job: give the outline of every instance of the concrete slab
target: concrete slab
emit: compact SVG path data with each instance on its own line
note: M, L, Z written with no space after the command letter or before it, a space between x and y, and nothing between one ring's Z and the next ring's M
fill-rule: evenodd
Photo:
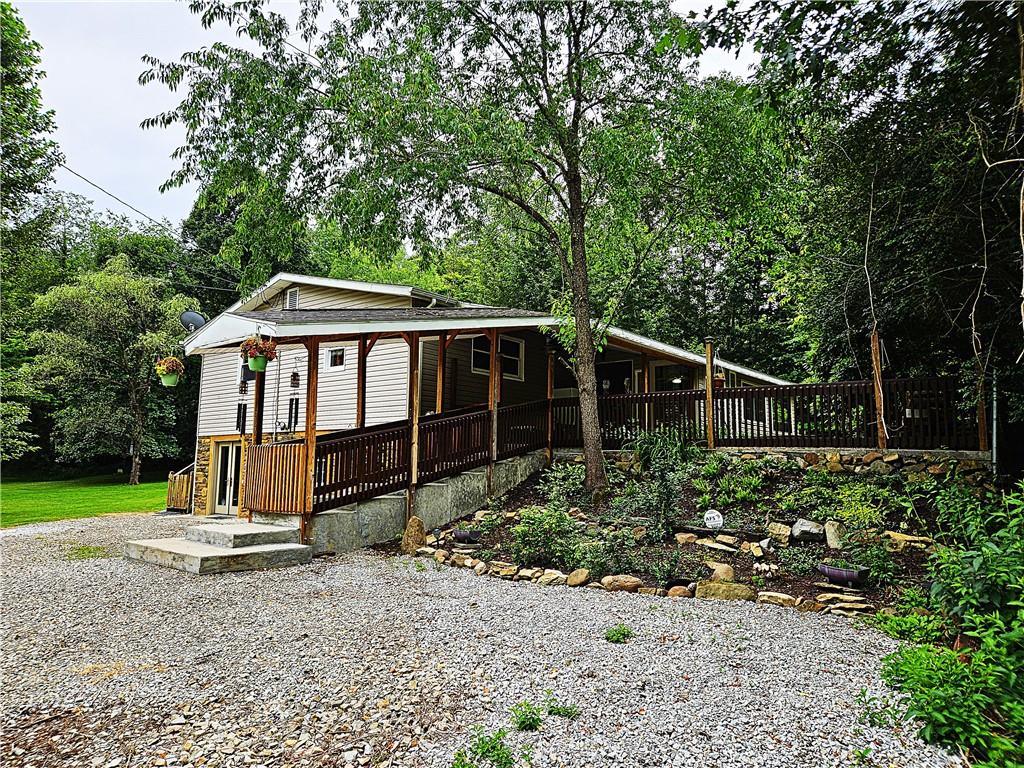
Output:
M233 548L225 548L181 538L130 540L126 545L126 557L195 574L203 574L264 569L306 564L312 561L313 547L292 543L265 544Z
M221 547L236 548L279 543L299 543L299 528L274 525L243 522L191 526L186 530L185 538L190 541Z

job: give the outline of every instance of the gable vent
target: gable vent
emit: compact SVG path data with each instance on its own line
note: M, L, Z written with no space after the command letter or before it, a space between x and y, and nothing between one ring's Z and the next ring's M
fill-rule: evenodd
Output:
M287 290L284 309L289 310L297 310L299 307L299 288L292 288Z

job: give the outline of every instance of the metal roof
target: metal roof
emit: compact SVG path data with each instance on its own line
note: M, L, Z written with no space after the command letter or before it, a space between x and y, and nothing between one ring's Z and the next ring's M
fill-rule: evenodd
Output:
M548 317L547 313L511 308L473 307L448 307L432 308L420 307L416 308L383 308L288 310L236 311L231 314L260 322L272 323L279 326L304 324L341 323L360 323L437 320L469 320L495 318L539 318Z

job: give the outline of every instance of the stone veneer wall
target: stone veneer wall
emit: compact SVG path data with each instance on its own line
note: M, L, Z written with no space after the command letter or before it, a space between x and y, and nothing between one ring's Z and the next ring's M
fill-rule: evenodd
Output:
M724 448L718 450L746 461L772 457L794 461L802 468L818 467L834 473L871 473L885 475L896 473L904 474L911 479L922 479L930 475L942 475L955 471L972 483L982 482L990 477L991 469L989 452L934 450L892 450L823 448L819 449L773 448Z
M193 498L193 514L202 515L207 514L207 491L209 483L209 472L212 440L208 437L200 436L197 440L196 457L194 469Z

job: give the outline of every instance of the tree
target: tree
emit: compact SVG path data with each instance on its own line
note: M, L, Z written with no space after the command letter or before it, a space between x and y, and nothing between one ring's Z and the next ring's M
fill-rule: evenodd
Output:
M58 407L54 414L58 457L67 462L105 455L131 455L130 484L138 484L143 457L158 457L175 453L173 401L166 390L153 390L155 356L173 353L184 333L177 320L180 312L197 307L195 301L180 294L171 294L161 280L134 272L126 256L114 256L101 270L80 274L73 282L53 287L35 301L38 329L30 337L38 352L31 366L38 381L49 389Z
M559 264L573 339L571 351L579 391L588 487L605 485L596 399L594 304L588 267L590 250L604 248L641 262L664 233L674 228L682 204L676 194L687 165L686 140L690 127L674 109L676 92L686 85L691 48L658 46L673 17L664 4L572 1L560 3L390 3L338 4L342 17L321 31L316 24L320 3L306 2L295 31L307 49L297 47L286 19L253 2L242 6L220 0L195 2L204 24L225 20L260 48L259 52L218 44L168 64L152 59L139 80L189 88L179 107L143 123L148 126L184 124L189 142L176 152L182 164L169 183L211 179L227 162L257 168L288 192L297 210L334 219L351 241L390 257L407 243L426 248L497 203L518 212Z
M753 44L763 55L757 80L764 96L792 119L793 130L810 147L805 172L807 202L799 245L785 267L798 312L793 329L811 346L813 368L823 376L863 375L869 369L867 338L876 318L893 367L905 375L961 372L979 407L983 406L986 378L998 370L1002 388L1024 392L1020 362L1022 345L1024 250L1021 212L1024 199L1024 153L1020 152L1024 111L1024 4L997 2L934 3L921 0L871 4L817 3L792 4L765 0L711 12L702 27L712 45ZM1010 403L1018 418L1024 415L1024 398Z
M32 40L23 21L9 2L0 2L0 69L2 73L2 128L0 134L0 200L2 204L4 228L12 226L33 195L39 192L51 178L54 168L62 159L56 144L48 135L55 129L53 112L43 109L39 84L42 74L39 70L39 44Z

